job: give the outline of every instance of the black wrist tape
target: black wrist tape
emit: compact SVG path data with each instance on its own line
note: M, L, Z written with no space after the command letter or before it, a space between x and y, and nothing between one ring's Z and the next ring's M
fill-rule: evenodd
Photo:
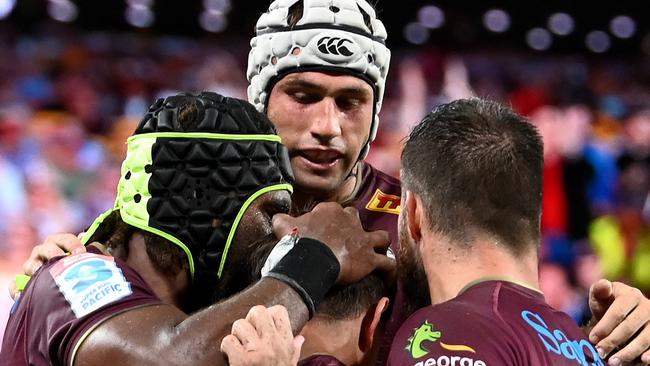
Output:
M340 264L331 249L318 240L307 238L300 238L294 246L267 275L288 284L301 296L309 311L309 318L312 318L318 305L323 299L325 295L335 283L340 271Z

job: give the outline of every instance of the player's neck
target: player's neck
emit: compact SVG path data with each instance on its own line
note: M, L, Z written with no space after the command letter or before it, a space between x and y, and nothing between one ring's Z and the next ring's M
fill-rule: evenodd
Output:
M477 243L468 248L460 248L450 243L446 245L422 245L422 256L430 290L432 304L438 304L452 299L457 296L464 288L472 283L486 278L501 279L516 283L535 289L539 289L537 265L538 259L535 249L531 249L529 254L523 255L515 255L493 243L485 241Z
M363 168L361 163L357 163L349 177L339 186L335 189L328 192L316 191L308 187L302 187L296 183L294 186L294 191L292 195L292 205L295 212L303 212L311 209L312 207L321 202L338 202L345 205L354 200L354 196L356 195L360 181L360 173Z
M301 333L305 337L305 341L302 347L300 359L304 359L313 355L330 355L335 357L344 364L349 365L357 364L361 356L358 345L359 339L359 330L362 322L358 319L350 320L328 321L318 318L314 318L306 324Z
M180 309L183 309L183 299L186 293L190 281L184 273L180 273L176 275L164 274L157 270L146 251L146 245L142 235L135 233L129 241L128 257L125 259L128 265L134 269L146 282L160 299L164 303L176 306Z

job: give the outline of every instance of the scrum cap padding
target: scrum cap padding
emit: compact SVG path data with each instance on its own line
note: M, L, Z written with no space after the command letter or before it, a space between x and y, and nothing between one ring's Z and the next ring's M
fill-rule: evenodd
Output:
M251 41L251 48L248 60L247 77L250 83L248 90L249 101L260 111L265 111L272 88L279 79L292 72L309 71L334 72L352 75L367 81L374 89L374 111L368 139L362 150L359 158L363 159L367 155L370 143L375 139L379 121L378 115L381 108L391 54L385 43L387 36L383 23L378 19L372 6L365 0L277 0L270 4L268 11L260 16L256 25L256 35ZM295 24L290 24L289 17L297 7L303 9L300 18Z
M115 206L124 222L163 237L181 247L187 255L191 273L214 274L220 278L227 256L228 250L240 220L249 205L259 196L269 191L282 190L292 191L291 183L293 179L287 149L281 142L280 137L274 134L249 134L194 132L146 132L129 137L127 156L122 165ZM208 129L232 132L234 126L243 125L237 116L228 109L218 110L208 102L198 110L203 119L194 129ZM162 112L154 114L156 123L151 123L154 118L144 119L137 131L166 130L179 130L171 121L176 121L178 111L172 109L179 103L170 103L166 106L158 103L151 108ZM251 118L247 118L248 127L244 126L239 130L255 131L260 129ZM232 120L236 124L224 123L212 123L221 120ZM94 224L86 235L86 240L96 229ZM95 225L101 225L101 217Z

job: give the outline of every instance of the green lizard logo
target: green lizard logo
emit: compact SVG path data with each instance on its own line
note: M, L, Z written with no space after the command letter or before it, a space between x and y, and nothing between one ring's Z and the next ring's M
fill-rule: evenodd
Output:
M434 331L432 324L425 320L423 324L417 328L415 328L412 336L408 339L408 343L405 349L409 352L412 358L416 359L425 356L430 352L421 345L426 341L434 342L438 340L442 335L440 331Z

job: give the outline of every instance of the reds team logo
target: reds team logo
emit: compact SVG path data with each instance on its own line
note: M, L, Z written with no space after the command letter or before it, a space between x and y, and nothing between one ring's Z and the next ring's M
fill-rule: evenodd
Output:
M377 189L374 194L371 200L367 203L366 208L368 210L381 212L390 213L398 215L400 212L401 205L400 197L395 195L386 194L379 189Z

